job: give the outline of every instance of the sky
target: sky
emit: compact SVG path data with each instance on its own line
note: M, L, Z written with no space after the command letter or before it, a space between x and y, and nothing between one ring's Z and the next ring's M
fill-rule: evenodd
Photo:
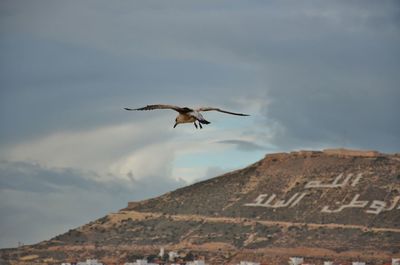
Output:
M393 153L400 151L400 71L400 5L398 1L310 1L252 1L218 0L192 1L188 0L108 1L103 0L67 1L41 0L34 1L2 0L0 7L0 248L15 247L18 243L31 244L50 238L125 207L128 201L143 200L254 163L268 153L343 147ZM173 126L176 113L171 110L128 112L123 107L136 108L159 103L191 107L210 106L252 115L247 118L206 111L205 116L211 123L199 131L191 124Z

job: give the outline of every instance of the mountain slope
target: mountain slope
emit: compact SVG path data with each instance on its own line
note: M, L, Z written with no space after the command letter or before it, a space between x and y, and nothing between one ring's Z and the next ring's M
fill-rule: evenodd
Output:
M311 259L331 258L336 259L351 259L361 256L372 263L400 255L400 156L383 154L371 151L337 150L291 152L268 155L263 159L245 168L171 192L156 198L139 202L130 202L126 208L45 242L20 250L26 254L38 254L38 260L51 256L56 260L65 260L72 256L81 257L93 256L106 257L112 260L123 259L128 260L131 253L156 253L159 247L174 250L190 250L206 256L216 264L232 262L242 259L248 259L280 263L291 255L307 256Z

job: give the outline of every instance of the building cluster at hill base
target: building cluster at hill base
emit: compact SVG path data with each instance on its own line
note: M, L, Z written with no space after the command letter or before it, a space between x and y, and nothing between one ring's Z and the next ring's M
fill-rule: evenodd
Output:
M162 262L156 263L149 262L145 259L141 260L137 260L134 262L127 262L122 265L209 265L203 260L196 260L187 262L169 263ZM108 265L97 261L97 259L89 259L84 262L68 263L61 263L61 265ZM288 261L289 265L316 265L312 263L306 263L302 257L290 257ZM266 265L269 263L263 263L247 261L240 261L240 263L235 265ZM400 258L392 258L392 262L386 265L400 265ZM341 265L340 263L336 263L332 261L324 261L322 265ZM354 261L351 265L366 265L366 263L361 261Z

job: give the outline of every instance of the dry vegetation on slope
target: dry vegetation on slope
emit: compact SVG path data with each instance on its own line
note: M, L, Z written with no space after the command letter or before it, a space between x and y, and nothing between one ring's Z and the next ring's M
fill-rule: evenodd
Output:
M382 154L370 151L327 150L323 152L307 151L267 155L264 159L241 170L236 171L174 191L150 200L129 203L127 208L44 242L23 248L24 255L37 255L36 261L51 257L55 260L65 260L72 256L79 257L97 256L118 259L128 259L132 253L157 253L157 249L162 246L167 249L193 251L219 260L214 264L234 262L244 258L256 260L269 260L278 264L291 255L307 256L312 259L328 258L346 260L361 256L373 263L379 264L379 260L387 260L393 256L400 256L400 156ZM15 249L1 252L6 261L16 259Z

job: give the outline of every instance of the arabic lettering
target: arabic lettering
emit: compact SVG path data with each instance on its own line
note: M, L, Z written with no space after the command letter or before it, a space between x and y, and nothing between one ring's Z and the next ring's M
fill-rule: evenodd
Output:
M244 204L244 206L257 207L276 208L280 208L289 207L291 208L298 204L303 198L306 194L307 193L295 193L295 194L291 196L288 200L277 200L273 205L272 202L276 197L276 194L272 194L264 203L264 201L268 196L268 194L262 194L260 195L256 198L254 203L250 203Z
M379 214L384 211L390 211L396 208L396 206L400 200L400 196L396 196L391 203L389 207L387 207L388 203L378 200L373 200L372 202L368 208L365 212L369 214ZM343 205L336 209L329 209L329 206L325 206L322 208L321 212L326 213L335 213L340 212L344 209L349 208L363 208L367 206L369 202L370 201L358 201L358 199L360 195L356 194L350 203L346 205ZM399 205L397 209L400 209L400 205Z
M356 194L348 204L342 205L335 209L330 209L330 206L324 206L320 212L327 213L337 213L342 211L347 208L364 208L370 203L369 207L366 209L365 213L378 215L382 212L386 211L390 211L395 209L400 210L400 205L397 204L400 202L400 196L396 196L388 203L384 201L377 200L373 200L372 202L365 200L359 200L360 194ZM276 199L276 194L269 195L267 194L262 194L257 197L253 203L247 203L243 206L257 207L274 208L283 208L287 207L291 208L296 206L308 193L296 193L286 200L284 199ZM336 204L340 204L337 201Z
M400 210L400 196L397 196L388 202L377 200L359 200L360 194L356 194L348 204L341 205L341 202L336 202L337 208L327 205L322 208L320 212L327 213L337 213L349 208L366 208L365 213L377 215L385 211ZM305 196L310 193L306 192L300 193L298 192L294 194L289 198L285 199L278 199L276 194L261 194L251 203L247 203L243 206L255 207L276 208L294 207L300 203ZM363 176L363 173L355 173L357 174L349 173L346 175L341 173L334 178L331 182L325 183L321 180L316 180L307 182L303 189L318 188L334 188L343 187L347 185L353 187L358 185Z
M349 208L363 208L370 202L368 201L358 201L358 199L360 196L360 194L356 194L353 198L349 204L340 206L339 208L332 210L329 209L329 206L324 206L321 212L326 213L335 213L340 212L344 209Z
M303 197L307 195L307 193L303 193L291 204L290 208L291 208L297 205L303 198Z
M369 207L371 209L375 209L373 210L367 210L366 213L375 214L377 215L383 211L390 211L394 209L399 201L400 201L400 196L396 196L390 206L391 207L386 208L387 204L386 202L377 200L373 200L373 201ZM400 209L400 205L399 207L396 209Z
M334 179L332 183L321 183L323 182L318 180L314 181L309 181L305 186L306 189L311 188L333 188L342 187L348 184L348 183L353 176L352 172L346 176L340 184L340 181L344 175L345 174L341 173ZM351 183L350 185L353 187L357 185L362 177L362 173L358 173L356 177Z
M352 182L351 186L354 187L357 185L362 177L362 173L358 173L360 174L357 174L357 176Z
M269 194L261 194L256 198L254 203L248 203L244 205L246 206L258 206L262 205L264 200L268 195Z

